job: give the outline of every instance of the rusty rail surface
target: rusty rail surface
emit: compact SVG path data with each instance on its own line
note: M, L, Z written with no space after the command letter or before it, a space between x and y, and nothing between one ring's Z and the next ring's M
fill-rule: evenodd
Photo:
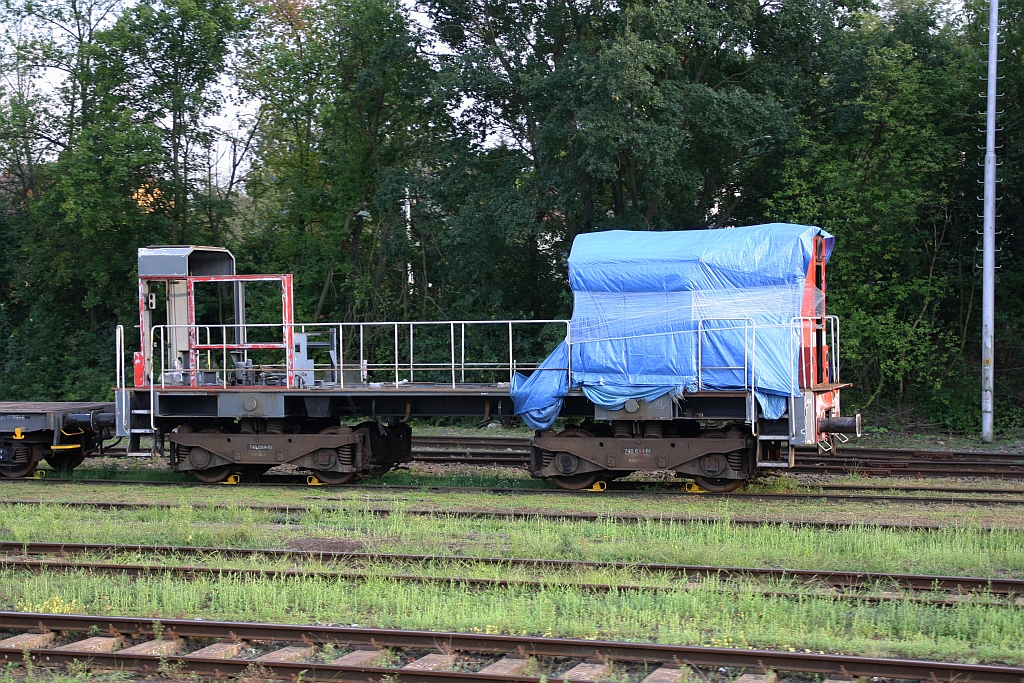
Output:
M697 565L574 560L563 559L456 556L345 551L120 544L0 541L0 552L16 556L27 556L136 553L164 556L215 557L255 557L336 562L344 560L362 562L391 562L424 565L439 564L512 566L557 569L608 569L632 571L645 574L660 574L685 579L711 576L729 579L746 578L811 581L833 588L875 587L879 584L918 591L950 591L958 594L981 592L997 595L1024 595L1024 579L1000 577L976 577L875 572ZM651 589L660 587L643 585L629 588ZM445 579L458 582L464 579Z
M475 588L543 588L550 587L571 588L593 592L658 592L688 590L684 584L669 585L606 583L588 583L568 581L528 579L502 579L485 577L396 574L390 571L386 574L374 574L369 572L318 570L310 568L290 569L215 567L192 565L173 565L53 560L25 560L0 557L0 568L13 570L26 569L36 573L46 570L61 571L79 571L127 576L134 578L158 574L168 574L188 579L202 576L213 577L231 576L248 578L287 579L315 578L320 579L365 581L373 578L410 583L467 586ZM833 593L821 593L763 589L743 592L766 597L784 598L840 600L873 604L893 602L951 606L964 604L961 595L912 595ZM996 596L986 596L985 600L972 600L970 604L1016 607L1015 603L1000 599ZM736 588L718 587L713 590L718 593L739 592Z
M432 517L443 516L466 519L496 519L510 521L519 521L539 519L560 521L567 520L596 522L637 523L651 522L689 524L715 524L724 523L740 526L761 526L780 525L824 529L869 528L873 529L919 531L941 531L958 528L968 528L967 525L947 524L920 524L854 521L823 521L815 519L784 518L769 520L762 517L723 517L692 515L516 510L456 510L441 508L405 508L398 510L401 514ZM335 508L322 506L245 504L228 505L221 504L186 506L195 508L220 510L245 509L285 515L318 512L362 513L387 516L396 510L384 507ZM183 507L182 503L155 502L67 501L9 500L0 501L0 505L56 505L79 508L116 509L175 509ZM980 531L997 531L1017 528L1009 525L983 526L969 525L970 529Z
M94 668L154 671L169 669L181 673L229 676L258 671L267 678L315 680L370 681L384 678L407 683L443 681L538 683L541 675L525 675L529 658L534 658L547 681L595 680L611 662L631 664L637 669L630 680L675 682L682 678L687 668L718 667L824 674L828 677L882 677L909 680L969 680L973 683L1021 683L1024 667L821 654L643 643L364 628L106 616L61 615L0 612L0 628L23 633L0 642L0 663L24 664L27 656L37 665L54 666L78 662ZM381 666L374 653L386 647L402 651L404 666ZM348 653L328 662L311 661L317 647L327 644ZM57 633L103 633L61 645ZM266 654L239 656L240 642L246 642ZM573 676L585 663L592 675L589 679ZM211 656L210 640L220 641L218 657ZM459 656L473 658L454 671Z
M912 486L902 487L846 484L842 485L810 484L810 490L803 492L690 492L674 482L639 482L611 482L610 487L599 492L604 495L645 495L700 496L706 498L726 498L769 501L878 502L917 504L962 504L988 506L997 505L1024 505L1024 499L1004 497L982 497L976 494L987 494L991 496L1010 496L1024 494L1024 489L944 487L936 486ZM439 493L482 493L571 496L588 496L595 492L547 488L504 486L456 486L424 484L414 485L398 485L353 483L333 485L333 488L390 491L429 491ZM58 484L159 486L210 486L205 483L190 480L178 481L102 479L48 478L1 479L0 482L30 482L54 485ZM240 482L239 485L294 487L308 487L307 477L297 475L264 475L254 482ZM960 494L949 496L914 496L901 493L871 493L863 494L837 493L841 491L891 491L946 493Z
M332 512L369 514L386 516L394 512L406 515L468 519L496 519L508 521L547 520L628 523L729 524L739 526L763 526L780 525L830 530L856 528L914 531L943 531L960 528L978 531L999 531L1018 528L1010 525L987 526L948 524L919 524L857 521L825 521L814 519L747 517L742 516L724 517L689 515L594 512L537 511L533 510L507 510L427 508L404 508L396 510L384 507L363 507L353 508L301 505L231 504L208 504L186 505L174 502L50 501L21 499L17 500L0 500L0 505L54 505L77 508L116 509L178 509L184 507L218 510L246 509L284 515Z

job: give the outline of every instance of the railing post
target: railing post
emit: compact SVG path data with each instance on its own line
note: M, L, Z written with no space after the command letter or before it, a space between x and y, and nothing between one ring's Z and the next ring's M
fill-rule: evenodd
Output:
M510 320L508 323L509 351L509 381L511 385L514 374L513 341L513 332L512 323Z
M698 319L697 336L697 369L698 391L703 391L702 374L702 335L703 319Z
M397 321L394 325L394 359L395 381L395 387L399 387L399 354L398 331L398 324Z
M451 373L452 389L456 388L455 354L454 356L455 349L454 326L454 322L450 322L450 345Z
M566 338L568 358L567 368L568 376L568 386L571 390L572 376L572 354L571 331L571 322L566 320Z
M409 367L410 371L410 383L414 383L414 323L410 322L409 324L410 340L410 363Z
M124 355L123 326L118 324L115 329L115 385L116 389L120 390L124 389Z
M340 376L340 385L341 389L345 389L344 364L344 339L343 335L344 327L344 323L338 323L339 332L338 337L338 361Z

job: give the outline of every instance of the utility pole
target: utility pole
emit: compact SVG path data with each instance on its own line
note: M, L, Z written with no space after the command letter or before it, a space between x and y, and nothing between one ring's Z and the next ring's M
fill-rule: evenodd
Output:
M994 336L994 313L996 166L995 142L996 126L998 23L998 0L991 0L989 18L986 130L986 151L984 161L983 268L982 339L982 442L989 443L993 442Z

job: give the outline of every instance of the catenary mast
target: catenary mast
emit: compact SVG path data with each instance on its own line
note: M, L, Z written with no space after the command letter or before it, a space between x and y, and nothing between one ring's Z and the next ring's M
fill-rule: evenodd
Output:
M995 245L996 164L995 143L996 124L998 25L998 0L991 0L989 18L986 129L986 150L984 162L983 265L982 341L982 440L987 443L993 440L994 343Z

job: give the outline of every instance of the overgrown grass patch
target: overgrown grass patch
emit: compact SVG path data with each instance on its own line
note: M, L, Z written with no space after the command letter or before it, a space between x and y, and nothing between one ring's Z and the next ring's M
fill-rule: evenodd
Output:
M5 609L41 604L57 596L66 602L76 601L93 614L121 614L168 618L194 618L340 624L380 627L652 641L668 643L824 651L881 656L899 656L1024 664L1024 616L1018 608L967 604L947 608L898 601L876 605L819 597L782 598L763 595L756 591L720 592L710 583L702 583L688 590L634 591L596 593L568 586L538 588L473 588L465 585L408 583L379 576L359 581L310 578L288 579L201 577L186 581L165 574L128 580L124 577L46 571L38 575L5 569L0 572L0 597Z
M0 481L0 495L9 500L64 501L157 502L185 506L230 505L321 505L327 508L384 508L398 510L412 508L446 511L552 512L612 514L624 513L655 517L676 516L778 520L801 520L863 523L869 525L889 523L946 525L961 527L1008 527L1024 529L1024 505L1004 506L973 506L968 502L952 504L941 502L927 505L864 501L826 502L820 499L789 501L710 498L689 494L658 495L639 493L627 496L592 493L561 495L528 493L451 492L424 490L369 490L323 487L305 489L247 486L130 487L95 484L38 484Z
M1024 532L1012 529L985 530L955 527L940 530L916 531L862 527L827 530L781 524L735 525L725 521L706 523L619 522L611 519L585 521L472 519L446 515L425 516L396 513L384 516L360 510L317 509L288 516L244 507L230 508L191 507L105 510L44 505L2 506L3 520L0 536L10 540L270 548L328 548L340 539L345 547L368 551L468 556L492 556L737 566L748 566L986 576L1024 576Z

